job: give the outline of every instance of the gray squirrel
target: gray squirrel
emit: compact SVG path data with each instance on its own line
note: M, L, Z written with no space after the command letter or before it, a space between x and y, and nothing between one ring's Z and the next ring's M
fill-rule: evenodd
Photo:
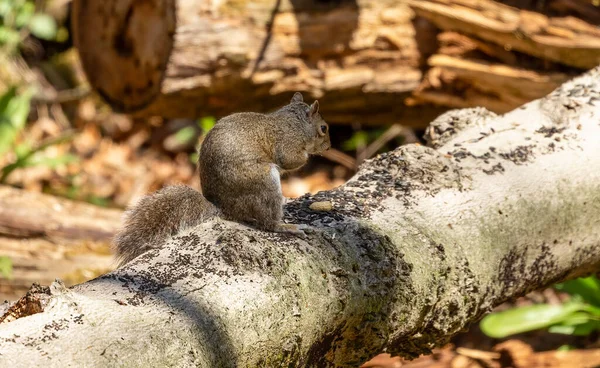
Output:
M282 223L284 198L281 189L280 176L282 172L298 169L308 162L309 155L320 154L330 148L329 125L320 117L318 100L310 105L305 103L301 94L297 91L289 104L270 114L246 112L233 114L219 120L205 138L200 148L198 165L200 174L202 193L188 186L182 185L169 186L144 197L126 211L122 227L113 240L114 249L121 264L125 264L148 250L160 247L171 236L218 216L225 219L248 224L262 230L274 232L286 232L303 235L302 226Z

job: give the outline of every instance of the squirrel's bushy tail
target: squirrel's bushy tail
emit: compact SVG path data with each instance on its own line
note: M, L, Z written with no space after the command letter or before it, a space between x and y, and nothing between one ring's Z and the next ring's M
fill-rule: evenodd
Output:
M142 198L125 212L122 227L113 240L114 249L121 265L127 263L148 250L161 247L168 238L175 235L181 231L206 221L218 215L219 210L198 191L188 186L182 185L176 185L164 188Z

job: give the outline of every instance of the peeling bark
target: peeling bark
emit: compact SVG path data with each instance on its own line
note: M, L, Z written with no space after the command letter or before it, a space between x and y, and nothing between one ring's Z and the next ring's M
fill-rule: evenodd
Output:
M69 290L55 282L44 311L0 325L0 366L64 366L76 360L90 366L197 366L202 367L355 366L384 349L409 357L428 352L504 301L556 282L597 271L600 264L600 68L595 69L542 98L500 117L483 109L456 110L436 118L427 132L431 147L408 145L368 161L348 183L337 189L298 199L285 207L287 220L311 225L314 230L305 240L286 234L267 233L222 220L208 222L172 237L163 248L146 253L125 267ZM330 200L335 207L329 212L312 212L309 203Z
M524 11L489 0L474 1L470 0L434 0L420 1L408 0L411 6L417 14L426 18L433 22L441 29L446 30L457 31L483 39L502 46L508 50L514 49L527 54L583 69L595 67L600 62L600 30L594 25L573 17L559 17L553 18L534 12ZM591 12L598 13L597 9Z

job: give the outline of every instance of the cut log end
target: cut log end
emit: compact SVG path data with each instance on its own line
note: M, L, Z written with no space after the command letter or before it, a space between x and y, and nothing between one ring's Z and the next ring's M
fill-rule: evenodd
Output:
M138 110L148 105L160 94L162 81L165 74L166 66L173 46L176 20L175 15L175 2L171 0L166 1L152 0L137 1L129 0L92 0L86 1L76 0L73 4L73 34L75 44L79 50L82 64L90 83L101 96L116 110L123 112L130 112Z

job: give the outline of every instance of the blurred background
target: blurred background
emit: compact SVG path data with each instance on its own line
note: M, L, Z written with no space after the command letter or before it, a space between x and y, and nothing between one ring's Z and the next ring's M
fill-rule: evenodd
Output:
M287 103L295 91L302 91L307 101L320 100L321 114L331 127L332 149L325 156L313 158L306 167L283 178L284 195L290 198L333 188L347 181L365 160L403 144L421 142L426 124L448 109L481 106L500 114L547 94L567 80L600 64L600 0L534 0L516 1L468 0L395 1L327 0L152 0L144 1L122 0L0 0L0 299L17 300L35 282L48 284L58 277L71 286L109 271L114 267L109 240L119 226L121 210L141 196L169 184L184 183L199 188L196 147L220 117L239 111L267 112ZM533 294L499 308L513 313L487 323L484 336L478 326L453 340L453 344L410 364L414 367L534 367L546 360L550 366L600 366L597 333L599 325L600 287L593 276ZM370 366L398 366L409 363L388 359ZM519 332L519 341L505 337ZM518 326L507 332L498 326ZM538 311L529 319L531 306Z

